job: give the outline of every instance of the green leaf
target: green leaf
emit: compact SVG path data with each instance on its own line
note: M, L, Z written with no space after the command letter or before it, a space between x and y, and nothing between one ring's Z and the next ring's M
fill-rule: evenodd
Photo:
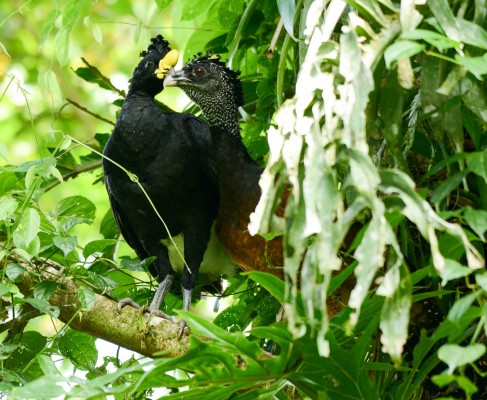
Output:
M73 250L75 249L78 243L77 237L75 236L65 236L67 237L59 236L54 236L53 239L53 244L61 250L63 251L65 257Z
M62 94L55 73L51 69L47 70L44 67L40 66L38 72L38 83L41 93L44 98L50 102L60 102L62 99Z
M161 11L163 10L171 4L172 0L156 0L156 4L158 8L159 11Z
M487 183L487 150L483 150L485 151L472 153L468 155L467 160L467 164L470 170L477 175L483 178Z
M6 368L12 369L16 371L22 371L30 361L43 351L47 343L47 339L37 331L26 331L21 334L16 335L17 351L13 352L5 364Z
M64 397L67 393L59 384L63 382L69 382L70 379L59 376L46 376L41 377L22 386L15 388L12 392L12 398L21 399L51 399Z
M15 282L16 281L20 278L23 273L27 272L27 270L17 263L9 263L7 266L6 270L6 274L9 279Z
M476 23L460 18L456 18L456 22L461 30L463 37L463 41L467 44L473 45L485 50L487 50L487 32L480 24Z
M474 344L467 346L461 346L454 344L444 344L438 351L438 358L444 362L448 365L448 373L452 374L457 367L465 365L473 362L482 357L486 350L485 345L481 344Z
M457 54L455 57L456 62L460 65L464 67L478 79L481 80L483 75L487 74L487 54L484 54L484 56L476 57L472 57L462 56Z
M18 202L13 198L10 196L2 196L4 197L0 197L0 220L5 221L13 216L18 206Z
M4 160L8 162L8 151L7 147L4 143L0 143L0 157L4 159Z
M179 312L189 326L191 327L192 331L215 341L220 348L228 350L245 357L246 356L255 361L262 352L256 342L250 342L241 332L231 333L225 331L207 320L189 312Z
M84 67L80 67L75 70L74 69L75 74L85 81L96 84L102 88L108 90L112 90L112 88L100 75L95 72L93 68Z
M69 30L65 28L61 28L56 36L56 55L59 63L61 67L65 67L67 65L69 57L69 34L70 34Z
M10 172L1 172L0 175L0 196L2 196L17 188L18 184L17 178L14 173Z
M449 177L441 182L441 184L432 192L431 197L431 201L435 204L439 203L446 197L462 182L466 175L470 172L467 168L463 170L458 172Z
M469 207L466 207L463 216L465 220L470 227L477 235L481 240L485 241L485 232L487 229L487 211L483 210L475 210Z
M427 4L447 36L451 38L460 42L463 41L463 36L460 31L456 21L453 13L447 1L448 0L429 0Z
M55 9L54 9L47 15L46 19L45 19L40 32L40 42L39 47L41 48L43 47L51 32L55 22L59 16L60 14L59 10Z
M296 4L295 0L278 0L277 3L280 15L283 21L284 26L287 32L292 38L296 40L294 33L294 22L296 11Z
M45 375L60 376L62 376L60 372L57 368L52 358L46 355L42 354L38 354L36 358L37 361L41 369L44 373Z
M0 43L0 49L2 49L5 54L10 58L11 58L11 57L7 50L5 46L1 41Z
M422 29L416 29L414 30L408 31L401 33L401 38L416 41L423 40L435 47L440 51L443 51L452 48L459 48L461 44L457 41L453 40L448 37L443 35L436 32L431 31Z
M54 293L56 290L59 284L56 282L48 280L45 280L40 282L35 286L34 291L34 298L46 301L47 302Z
M96 206L88 199L82 196L72 196L64 199L59 202L56 209L56 217L62 221L63 221L63 228L66 232L74 225L82 223L91 224L95 218Z
M262 286L273 296L282 303L284 302L284 283L282 280L271 274L260 272L252 272L246 273L249 277L251 279L258 283Z
M473 273L473 269L466 267L462 265L458 262L454 260L450 259L445 259L445 267L444 271L441 275L442 279L442 285L444 286L450 280L461 278Z
M0 284L0 297L5 295L6 294L10 293L14 294L19 293L19 291L18 287L14 284Z
M83 256L86 258L95 253L99 252L103 253L105 249L106 249L117 243L117 239L101 239L99 240L95 240L91 242L88 243L85 247L83 251Z
M475 278L478 285L486 292L487 292L487 273L483 273L481 274L477 274Z
M96 300L96 296L92 289L88 288L81 288L79 289L78 290L78 297L81 303L83 311L84 310L89 310L93 308L95 304Z
M72 329L69 329L59 340L59 349L62 355L68 358L72 362L74 366L82 370L91 371L95 368L98 356L97 350L95 346L95 338L89 335Z
M146 272L148 271L148 267L156 258L155 256L149 257L141 261L137 258L133 258L133 259L127 256L123 256L122 255L120 264L121 268L130 270L135 271L141 271Z
M476 298L477 293L471 293L458 299L450 309L447 316L448 320L456 324L458 324L461 319L466 313L468 309L469 309Z
M27 303L28 303L40 311L54 318L58 317L60 312L59 307L51 305L50 303L42 299L31 298L27 298L23 300Z
M211 2L202 1L198 0L188 0L183 3L182 7L183 7L181 14L181 19L184 21L190 21L201 15L205 14L211 6Z
M219 20L221 25L230 27L234 25L237 20L242 14L244 8L245 0L223 0L220 5L219 10Z
M24 251L30 255L37 255L40 248L40 243L38 235L40 228L40 216L36 209L29 208L25 210L20 224L13 234L13 241L16 247Z
M29 208L24 212L22 221L19 229L22 231L24 237L26 242L29 243L36 238L40 228L40 216L38 212L33 208Z
M403 58L408 58L413 56L423 51L425 47L425 45L413 41L407 40L399 40L394 43L388 47L384 53L384 57L386 64L387 68L390 68L391 64L396 61Z

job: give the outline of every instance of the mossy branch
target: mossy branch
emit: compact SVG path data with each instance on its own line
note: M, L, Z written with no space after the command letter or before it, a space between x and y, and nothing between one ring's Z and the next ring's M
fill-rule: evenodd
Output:
M186 351L189 336L186 332L178 341L178 324L170 321L155 317L150 319L137 310L130 307L123 308L121 314L118 314L117 302L103 295L95 294L95 304L90 310L83 310L78 297L78 292L81 287L70 277L66 277L61 266L49 260L39 260L29 264L21 260L14 260L23 266L28 272L24 273L22 281L16 284L23 295L31 297L33 290L39 279L53 280L60 284L48 302L60 308L59 320L70 325L74 329L107 341L149 357L154 357L155 353L164 351L164 357L172 357L180 355Z

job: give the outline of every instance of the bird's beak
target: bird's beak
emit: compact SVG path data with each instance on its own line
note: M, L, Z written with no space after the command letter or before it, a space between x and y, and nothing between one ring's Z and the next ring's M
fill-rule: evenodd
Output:
M173 72L165 78L164 83L164 87L179 86L180 86L181 83L186 82L190 82L190 78L189 80L185 75L185 74L184 70L178 70L180 71L175 71Z
M160 61L159 63L159 67L154 73L157 77L159 79L164 79L169 71L176 65L178 61L179 55L178 51L174 49L173 49L167 53Z

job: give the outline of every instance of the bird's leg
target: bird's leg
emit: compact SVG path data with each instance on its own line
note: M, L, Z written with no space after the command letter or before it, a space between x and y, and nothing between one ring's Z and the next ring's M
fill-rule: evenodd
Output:
M193 289L186 289L182 286L183 302L183 310L188 312L190 308L193 291ZM182 336L184 332L185 327L187 327L187 325L183 318L179 322L178 338L180 339Z
M168 274L159 285L154 296L152 301L148 309L151 315L155 315L172 321L172 318L165 313L160 311L160 307L166 295L169 291L172 286L173 280L173 275Z

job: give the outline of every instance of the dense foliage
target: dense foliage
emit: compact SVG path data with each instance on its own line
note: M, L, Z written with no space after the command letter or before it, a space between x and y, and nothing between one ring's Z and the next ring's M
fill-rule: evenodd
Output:
M0 392L9 398L106 398L150 398L156 388L168 388L166 397L193 399L309 398L314 399L375 399L486 398L487 275L485 265L487 218L487 61L487 7L486 0L323 0L233 1L222 0L173 2L162 0L138 3L68 0L61 4L47 2L0 5L1 116L4 133L0 139L0 224L1 256ZM100 179L101 153L126 92L106 77L120 66L128 76L138 60L136 56L154 33L162 33L176 48L185 49L185 60L198 51L219 51L234 69L241 69L245 98L242 137L252 156L266 167L260 183L264 193L248 228L255 234L284 237L286 282L262 273L231 277L224 294L234 301L211 322L191 312L183 315L193 332L181 356L121 360L114 354L99 362L95 336L59 324L55 334L47 334L34 323L40 314L58 319L61 307L51 297L63 284L42 274L47 260L78 286L79 316L94 308L97 293L116 299L129 295L142 303L151 297L151 286L144 274L148 262L138 260L119 239ZM343 303L343 310L329 319L326 298L332 296ZM180 111L182 102L170 91L159 99ZM274 213L284 191L289 192L284 219ZM61 357L80 372L71 377L55 364ZM166 300L167 313L182 308L177 293ZM19 143L35 150L29 157L19 151ZM285 305L283 318L275 323L281 304ZM26 274L33 284L25 289Z

